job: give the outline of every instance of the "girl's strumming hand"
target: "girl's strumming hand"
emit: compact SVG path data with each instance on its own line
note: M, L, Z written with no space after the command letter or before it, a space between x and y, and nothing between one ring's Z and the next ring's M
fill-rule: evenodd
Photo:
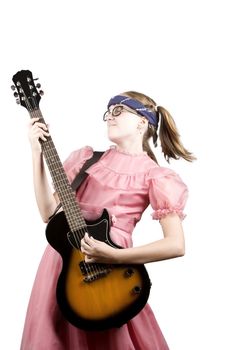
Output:
M84 237L81 241L81 250L84 255L85 253L85 262L88 263L116 263L116 259L117 249L116 249L101 241L97 240L92 237L89 236L88 233L85 233Z

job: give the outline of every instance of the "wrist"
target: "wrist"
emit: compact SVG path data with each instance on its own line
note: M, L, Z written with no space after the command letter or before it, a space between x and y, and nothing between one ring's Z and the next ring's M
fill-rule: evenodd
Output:
M31 144L31 148L32 156L37 158L41 158L42 154L41 146L39 145L35 145Z
M119 264L132 263L131 258L131 254L132 248L124 248L120 249L115 249L116 252L115 253L113 259L114 259L114 263Z

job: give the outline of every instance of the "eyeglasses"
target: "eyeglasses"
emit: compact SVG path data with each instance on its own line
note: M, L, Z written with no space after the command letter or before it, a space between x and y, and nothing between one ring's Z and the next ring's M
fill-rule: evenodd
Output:
M108 121L107 120L110 114L111 115L114 117L117 117L121 115L121 114L124 110L130 113L134 114L138 116L141 116L135 112L134 112L126 107L127 106L120 105L115 106L112 110L113 111L108 110L104 113L103 118L104 121Z

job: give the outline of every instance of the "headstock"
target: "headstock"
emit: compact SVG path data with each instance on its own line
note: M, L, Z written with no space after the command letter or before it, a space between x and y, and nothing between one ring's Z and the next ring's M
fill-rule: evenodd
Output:
M33 79L33 77L31 71L27 70L21 70L14 75L12 79L14 83L11 87L14 92L14 96L16 97L16 101L19 105L20 104L26 108L30 112L35 110L39 108L39 103L42 95L44 94L42 90L37 91L39 90L41 86L38 82L35 86L34 81L39 79Z

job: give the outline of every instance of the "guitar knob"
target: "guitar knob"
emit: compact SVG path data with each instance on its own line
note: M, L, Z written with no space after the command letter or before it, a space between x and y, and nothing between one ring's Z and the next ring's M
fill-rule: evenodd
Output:
M20 104L20 99L18 97L16 100L17 105L18 104Z
M124 272L125 277L130 277L134 274L134 270L132 268L128 268L125 272L125 274Z
M135 286L132 291L134 295L135 294L140 294L142 289L140 286Z
M42 90L39 91L40 96L44 95L44 91Z
M15 85L12 85L11 88L13 91L16 89Z
M13 95L15 96L13 97L18 97L20 95L16 92L15 91Z
M41 84L39 83L37 83L36 86L37 88L41 88Z

